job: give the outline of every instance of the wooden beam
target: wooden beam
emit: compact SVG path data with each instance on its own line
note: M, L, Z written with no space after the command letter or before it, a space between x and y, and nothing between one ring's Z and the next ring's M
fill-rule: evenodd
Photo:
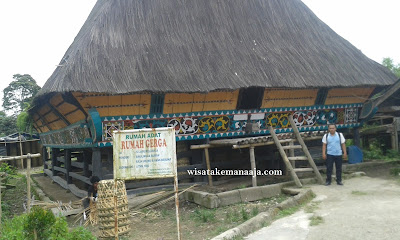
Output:
M57 117L58 116L67 126L71 124L54 106L49 103L47 105L50 107Z
M37 112L36 113L41 121L42 122L42 126L43 126L47 127L51 132L53 130L48 124L46 120Z
M77 107L85 116L86 119L88 116L87 112L84 109L79 102L73 95L72 93L68 92L62 94L62 97L64 101Z
M57 176L57 172L55 168L57 165L57 158L59 153L59 149L57 148L52 148L51 156L52 162L52 174L53 176Z
M280 141L276 135L276 134L272 126L269 126L269 130L273 138L280 153L287 169L289 169L289 172L292 178L295 182L296 186L301 187L302 187L302 185L298 177L295 172L294 172L291 164L288 159L286 154L280 143Z

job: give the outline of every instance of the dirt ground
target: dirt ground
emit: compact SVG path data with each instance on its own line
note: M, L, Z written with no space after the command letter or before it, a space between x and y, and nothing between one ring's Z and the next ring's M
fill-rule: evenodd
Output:
M396 204L400 196L400 177L390 175L390 169L397 166L362 169L368 176L343 180L345 184L343 187L333 184L329 187L318 185L304 186L311 188L318 195L314 201L317 206L312 213L301 211L293 215L276 221L270 227L277 223L281 226L292 226L292 229L300 228L304 235L298 232L288 238L284 237L267 239L321 239L321 236L330 235L322 239L373 239L384 231L389 231L390 236L396 236L388 239L398 239L400 236L398 231L392 227L400 225L400 221L397 217L400 213L400 205ZM180 202L180 210L181 232L182 239L209 239L233 227L262 212L284 200L288 196L279 196L273 198L245 204L238 204L214 210L209 210L188 202ZM131 212L131 234L120 239L176 239L177 235L174 204L172 202L156 209ZM78 200L73 194L64 189L47 177L36 175L34 179L51 199L66 202ZM207 186L199 186L197 190L219 192L251 186L251 178L243 177L228 182L220 181L212 190ZM279 178L259 179L259 185L269 184L286 180L286 175ZM322 218L323 223L316 226L310 226L310 218L317 216ZM279 231L275 229L270 233L262 233L261 237L251 238L247 239L263 239L270 234L274 236L279 236ZM88 227L95 235L99 234L97 227ZM17 213L24 211L22 206L15 206ZM22 186L20 190L23 196L26 186ZM285 234L291 233L291 230L284 229ZM69 223L73 222L75 218L69 217ZM342 231L348 234L343 238ZM352 231L358 233L352 237Z
M37 174L33 176L32 177L33 181L35 181L40 187L47 196L53 201L60 201L64 203L73 202L77 200L79 200L79 198L77 197L69 191L63 188L59 185L57 183L53 182L51 178L42 174Z
M339 186L334 183L330 186L316 185L309 186L316 195L315 199L300 211L292 215L279 220L264 228L244 238L250 240L259 240L268 238L274 240L278 239L283 240L287 239L294 240L317 240L324 239L328 240L341 239L352 239L356 240L361 239L367 240L371 239L400 239L399 219L400 211L399 196L400 198L400 177L391 175L389 170L397 167L390 168L372 168L366 170L367 176L357 177L344 180L344 186Z

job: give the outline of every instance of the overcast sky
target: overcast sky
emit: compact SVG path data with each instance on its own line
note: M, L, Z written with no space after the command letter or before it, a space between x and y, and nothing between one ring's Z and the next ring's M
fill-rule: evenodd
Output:
M1 34L0 43L0 103L3 96L2 91L12 80L13 74L30 74L37 82L39 86L43 86L54 70L86 19L96 1L91 0L10 0L0 2L0 30ZM335 31L354 45L370 58L380 63L384 57L391 57L395 63L400 63L400 21L398 14L400 7L400 0L302 0L306 5L323 21Z

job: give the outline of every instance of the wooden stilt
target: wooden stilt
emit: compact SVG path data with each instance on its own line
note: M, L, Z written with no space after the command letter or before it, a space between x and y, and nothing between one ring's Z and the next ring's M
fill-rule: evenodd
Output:
M66 178L67 184L72 184L72 178L71 178L69 173L70 173L72 169L71 164L71 150L67 149L65 149L64 152L64 164L66 171Z
M210 173L211 170L211 166L210 164L209 153L208 148L204 148L205 156L206 163L207 169ZM208 177L208 181L210 186L213 186L212 177L209 173Z
M255 187L257 186L257 181L256 170L255 155L255 151L253 146L252 145L249 149L250 154L250 158L251 170L253 170L252 181L252 186Z
M98 176L101 180L103 177L102 171L102 167L101 150L98 148L93 148L92 159L92 176Z

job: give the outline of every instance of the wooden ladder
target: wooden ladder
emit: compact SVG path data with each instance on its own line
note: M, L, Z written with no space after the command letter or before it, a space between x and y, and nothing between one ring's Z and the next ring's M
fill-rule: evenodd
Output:
M292 115L289 115L288 117L294 133L297 140L300 145L294 145L295 139L291 139L279 140L272 126L269 127L270 134L271 134L277 147L288 170L295 183L299 187L303 187L296 173L299 172L314 172L316 176L319 183L323 184L324 182L322 177L308 149L303 140L295 123L294 123ZM309 164L312 168L295 168L294 161L298 160L308 160ZM300 149L304 152L305 156L294 156L294 149ZM290 156L288 157L285 150L289 150ZM290 144L286 146L282 146L282 143L287 143ZM290 161L294 164L292 165Z

